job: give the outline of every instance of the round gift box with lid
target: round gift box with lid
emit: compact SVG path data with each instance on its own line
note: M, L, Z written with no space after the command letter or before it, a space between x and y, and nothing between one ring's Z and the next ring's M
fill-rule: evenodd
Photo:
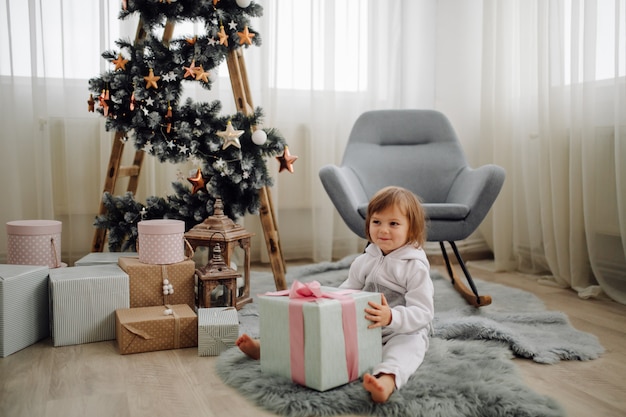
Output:
M180 220L160 219L155 220L146 220L138 222L138 240L137 249L140 262L151 264L171 264L181 262L185 260L184 248L185 250L184 237L185 222Z
M50 268L56 268L62 266L61 259L61 242L62 222L53 220L19 220L5 223L8 236L8 247L7 264L48 266Z

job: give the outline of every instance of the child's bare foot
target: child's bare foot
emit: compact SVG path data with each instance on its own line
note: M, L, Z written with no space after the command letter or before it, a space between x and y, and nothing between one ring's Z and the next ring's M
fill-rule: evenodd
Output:
M383 403L387 401L395 389L395 375L389 374L380 374L376 376L366 373L363 377L363 386L370 394L373 401L377 403Z
M250 338L247 334L243 333L236 341L236 344L240 349L245 354L253 359L258 360L260 359L260 341L255 339Z

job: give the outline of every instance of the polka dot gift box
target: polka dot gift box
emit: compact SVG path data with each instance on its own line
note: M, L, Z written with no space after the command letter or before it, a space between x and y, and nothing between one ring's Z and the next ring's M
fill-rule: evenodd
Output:
M182 262L185 258L184 230L185 226L184 222L180 220L160 219L154 220L146 220L138 222L138 242L137 246L140 261L144 263L161 265Z
M61 240L62 222L53 220L18 220L5 223L8 236L8 246L7 263L15 265L31 265L46 266L50 268L56 268L62 266L61 259Z

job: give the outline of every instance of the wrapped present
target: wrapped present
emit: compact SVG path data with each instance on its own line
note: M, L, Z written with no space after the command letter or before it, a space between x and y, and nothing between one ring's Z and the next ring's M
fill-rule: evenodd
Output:
M130 308L153 306L161 306L165 304L186 304L195 309L196 294L195 289L195 264L193 260L188 260L173 264L163 265L148 264L141 262L139 258L121 257L117 260L119 265L129 276ZM164 284L166 279L168 284ZM168 286L167 290L164 285Z
M61 240L62 222L53 220L19 220L5 223L8 236L7 264L48 266L50 268L56 268L62 266L61 259Z
M0 265L0 357L5 357L31 345L49 336L48 266Z
M365 372L381 361L382 355L382 334L380 328L368 329L370 322L365 319L364 310L370 301L381 302L381 295L377 293L322 287L316 282L303 284L296 281L290 290L268 293L259 297L261 350L261 367L262 371L292 379L296 383L321 391L330 389L358 379Z
M115 310L129 307L129 282L128 275L117 265L110 264L105 265L59 268L50 270L50 278L49 285L52 320L52 334L54 346L70 345L109 340L115 339Z
M121 257L136 257L139 255L135 252L93 252L95 253L90 253L75 262L73 266L87 266L109 264L118 264L118 259Z
M137 246L140 261L149 264L171 264L181 262L185 259L185 242L184 238L185 224L183 220L158 219L153 220L146 220L138 222L138 237Z
M237 311L235 307L217 307L213 308L202 308L198 309L198 356L216 356L231 347L235 346L235 342L239 335L239 321Z
M198 318L194 311L186 304L172 305L121 309L115 311L116 325L116 337L120 354L126 354L192 347L197 346L198 338Z

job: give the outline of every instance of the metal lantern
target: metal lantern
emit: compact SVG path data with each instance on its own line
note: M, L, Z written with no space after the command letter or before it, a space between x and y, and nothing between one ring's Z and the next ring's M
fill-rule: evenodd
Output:
M209 254L213 253L213 258L215 258L215 247L219 247L220 256L223 262L226 266L230 265L231 257L235 248L238 247L244 251L244 261L243 270L244 284L236 303L239 308L243 305L252 301L250 294L250 238L255 235L249 232L240 225L232 221L229 217L224 214L224 207L221 199L217 198L214 205L213 215L209 216L201 223L195 226L185 233L185 238L190 245L194 250L198 247L209 247ZM209 259L209 262L204 269L209 268L211 263L218 264L216 259ZM229 268L232 274L232 268Z
M221 249L218 242L212 248L213 252L212 256L208 264L201 268L196 270L196 274L198 278L199 290L199 308L222 307L238 307L237 302L237 279L242 275L227 264L223 258ZM212 295L220 286L223 290L222 295L216 302L212 302Z

